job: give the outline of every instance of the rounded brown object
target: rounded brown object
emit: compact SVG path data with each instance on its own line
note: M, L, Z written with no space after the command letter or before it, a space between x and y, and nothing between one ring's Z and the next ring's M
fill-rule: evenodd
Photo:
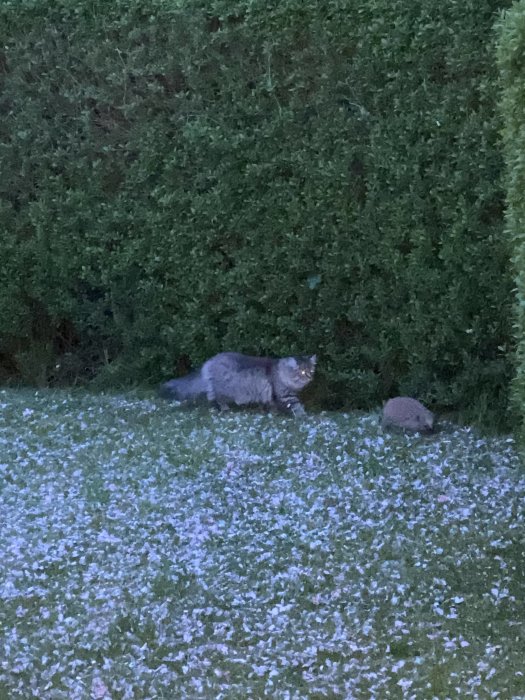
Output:
M427 432L433 431L434 425L434 416L432 412L415 399L408 397L396 397L387 401L383 408L382 423L382 427L397 427L405 430Z

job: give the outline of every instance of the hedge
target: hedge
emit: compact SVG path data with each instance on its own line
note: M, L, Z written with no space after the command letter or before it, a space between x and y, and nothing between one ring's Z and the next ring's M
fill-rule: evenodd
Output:
M503 138L506 167L507 203L506 223L507 233L512 246L512 259L515 282L515 300L514 331L517 349L516 356L516 375L512 388L512 397L515 408L522 421L522 431L525 426L525 235L525 38L525 2L520 1L502 16L498 29L498 48L497 55L501 76L502 99L500 104L504 123Z
M275 354L318 352L324 405L368 407L395 393L409 393L440 407L482 414L505 411L512 364L509 358L511 282L503 223L502 160L498 146L497 85L492 25L502 1L374 0L370 2L293 0L95 2L33 2L1 4L0 169L1 242L4 260L0 281L0 361L5 375L45 384L98 378L100 383L152 382L182 371L222 349Z

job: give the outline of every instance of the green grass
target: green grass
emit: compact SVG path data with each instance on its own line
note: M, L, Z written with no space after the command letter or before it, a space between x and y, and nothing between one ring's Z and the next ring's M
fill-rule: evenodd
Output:
M381 433L374 415L314 414L301 421L252 411L221 415L205 408L187 410L146 397L95 395L85 393L0 391L0 699L39 699L254 698L525 698L525 540L524 517L525 478L512 438L484 437L474 431L451 426L432 438Z

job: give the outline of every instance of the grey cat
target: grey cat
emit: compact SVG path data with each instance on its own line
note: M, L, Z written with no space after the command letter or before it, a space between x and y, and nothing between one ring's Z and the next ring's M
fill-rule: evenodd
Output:
M200 369L180 379L172 379L161 386L160 393L161 397L183 401L195 399L205 395L210 402L217 402L222 410L228 409L231 402L238 405L253 404L262 404L290 412L294 415L304 415L305 410L298 398L298 393L311 382L315 369L317 355L281 358L255 357L233 352L223 352L207 360Z

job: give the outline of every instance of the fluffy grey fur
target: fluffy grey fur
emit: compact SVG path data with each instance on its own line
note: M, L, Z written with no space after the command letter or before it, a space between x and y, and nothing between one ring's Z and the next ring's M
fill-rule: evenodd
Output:
M182 401L189 400L193 400L206 395L206 388L200 369L184 377L177 379L173 379L161 385L159 393L162 398L171 399Z
M316 356L302 357L289 357L277 359L265 357L254 357L232 352L223 352L205 362L199 370L183 378L170 380L161 386L160 393L163 397L182 401L194 399L204 396L211 402L216 402L223 411L231 405L260 404L275 407L301 416L306 412L298 398L298 393L312 380L316 363Z

